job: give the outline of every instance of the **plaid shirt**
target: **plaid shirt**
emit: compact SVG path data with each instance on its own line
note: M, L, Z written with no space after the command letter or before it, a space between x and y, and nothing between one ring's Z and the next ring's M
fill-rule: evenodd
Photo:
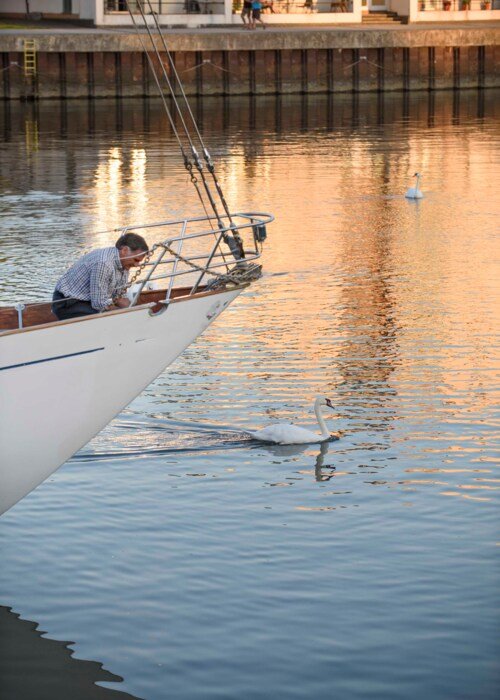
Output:
M56 289L66 297L75 298L84 301L90 301L92 307L98 311L103 311L113 303L113 297L120 294L128 282L128 271L122 268L117 247L111 247L93 251L80 258L59 280L56 285Z

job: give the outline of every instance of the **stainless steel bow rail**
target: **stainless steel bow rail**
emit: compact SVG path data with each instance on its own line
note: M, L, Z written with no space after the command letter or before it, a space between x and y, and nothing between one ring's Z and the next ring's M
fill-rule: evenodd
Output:
M169 304L174 282L179 277L190 275L191 288L188 295L192 296L203 287L210 290L246 283L260 276L260 266L255 261L261 257L263 243L267 236L266 225L275 219L272 215L261 213L235 213L230 217L222 215L214 227L214 216L196 217L130 226L113 230L121 234L135 232L150 236L154 229L168 234L152 246L125 289L121 293L137 284L137 288L133 290L131 306L136 305L142 292L148 283L156 283L161 280L169 281L166 296L162 303ZM242 242L237 251L232 247L236 235ZM222 247L223 243L228 245L230 262Z
M166 295L156 302L167 306L171 300L175 279L184 278L183 295L192 296L199 292L219 290L247 284L261 276L261 266L257 262L261 256L263 244L267 237L266 225L274 220L273 215L257 212L231 214L231 224L223 219L221 226L214 227L214 218L202 216L115 228L101 233L114 233L143 232L149 237L161 237L160 241L153 244L131 279L126 286L117 291L115 298L123 295L134 285L130 307L141 303L140 296L148 283L165 281L165 284L155 285L155 289ZM15 303L12 307L17 314L17 326L20 330L25 326L23 314L26 309L41 306L50 306L45 300L26 303ZM234 234L240 238L241 246L234 250ZM228 246L230 253L223 251L224 245Z

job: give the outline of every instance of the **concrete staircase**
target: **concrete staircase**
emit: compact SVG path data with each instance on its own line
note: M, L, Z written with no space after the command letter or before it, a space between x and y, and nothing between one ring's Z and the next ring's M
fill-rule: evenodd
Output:
M396 12L379 11L381 12L377 12L363 13L362 18L362 23L366 25L398 24L407 24L407 18L399 16Z

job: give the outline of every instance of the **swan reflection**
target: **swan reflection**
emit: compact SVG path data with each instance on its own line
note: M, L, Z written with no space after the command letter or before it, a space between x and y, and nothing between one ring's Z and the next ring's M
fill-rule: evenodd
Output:
M311 470L301 470L300 474L313 473L317 482L325 482L330 480L335 474L336 467L328 463L325 464L325 459L329 451L329 442L322 442L320 446L315 458L314 472ZM289 461L290 458L295 458L304 455L311 450L309 445L287 445L261 444L258 449L263 449L275 457L280 458L280 461Z
M321 482L328 481L335 475L335 471L336 467L330 464L325 464L325 458L328 453L328 443L321 443L320 447L320 451L316 457L315 470L315 478L317 482Z

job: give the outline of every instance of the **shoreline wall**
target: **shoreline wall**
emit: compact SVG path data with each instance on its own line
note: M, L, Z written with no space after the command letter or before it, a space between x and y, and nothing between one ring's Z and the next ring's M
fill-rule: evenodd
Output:
M500 29L487 27L479 29L390 29L364 30L346 29L250 32L215 30L204 32L164 32L187 95L303 94L403 91L500 87ZM137 35L121 32L81 31L50 33L0 33L0 99L21 99L136 97L157 96L157 89ZM36 43L37 72L33 79L24 75L24 39L34 39Z

